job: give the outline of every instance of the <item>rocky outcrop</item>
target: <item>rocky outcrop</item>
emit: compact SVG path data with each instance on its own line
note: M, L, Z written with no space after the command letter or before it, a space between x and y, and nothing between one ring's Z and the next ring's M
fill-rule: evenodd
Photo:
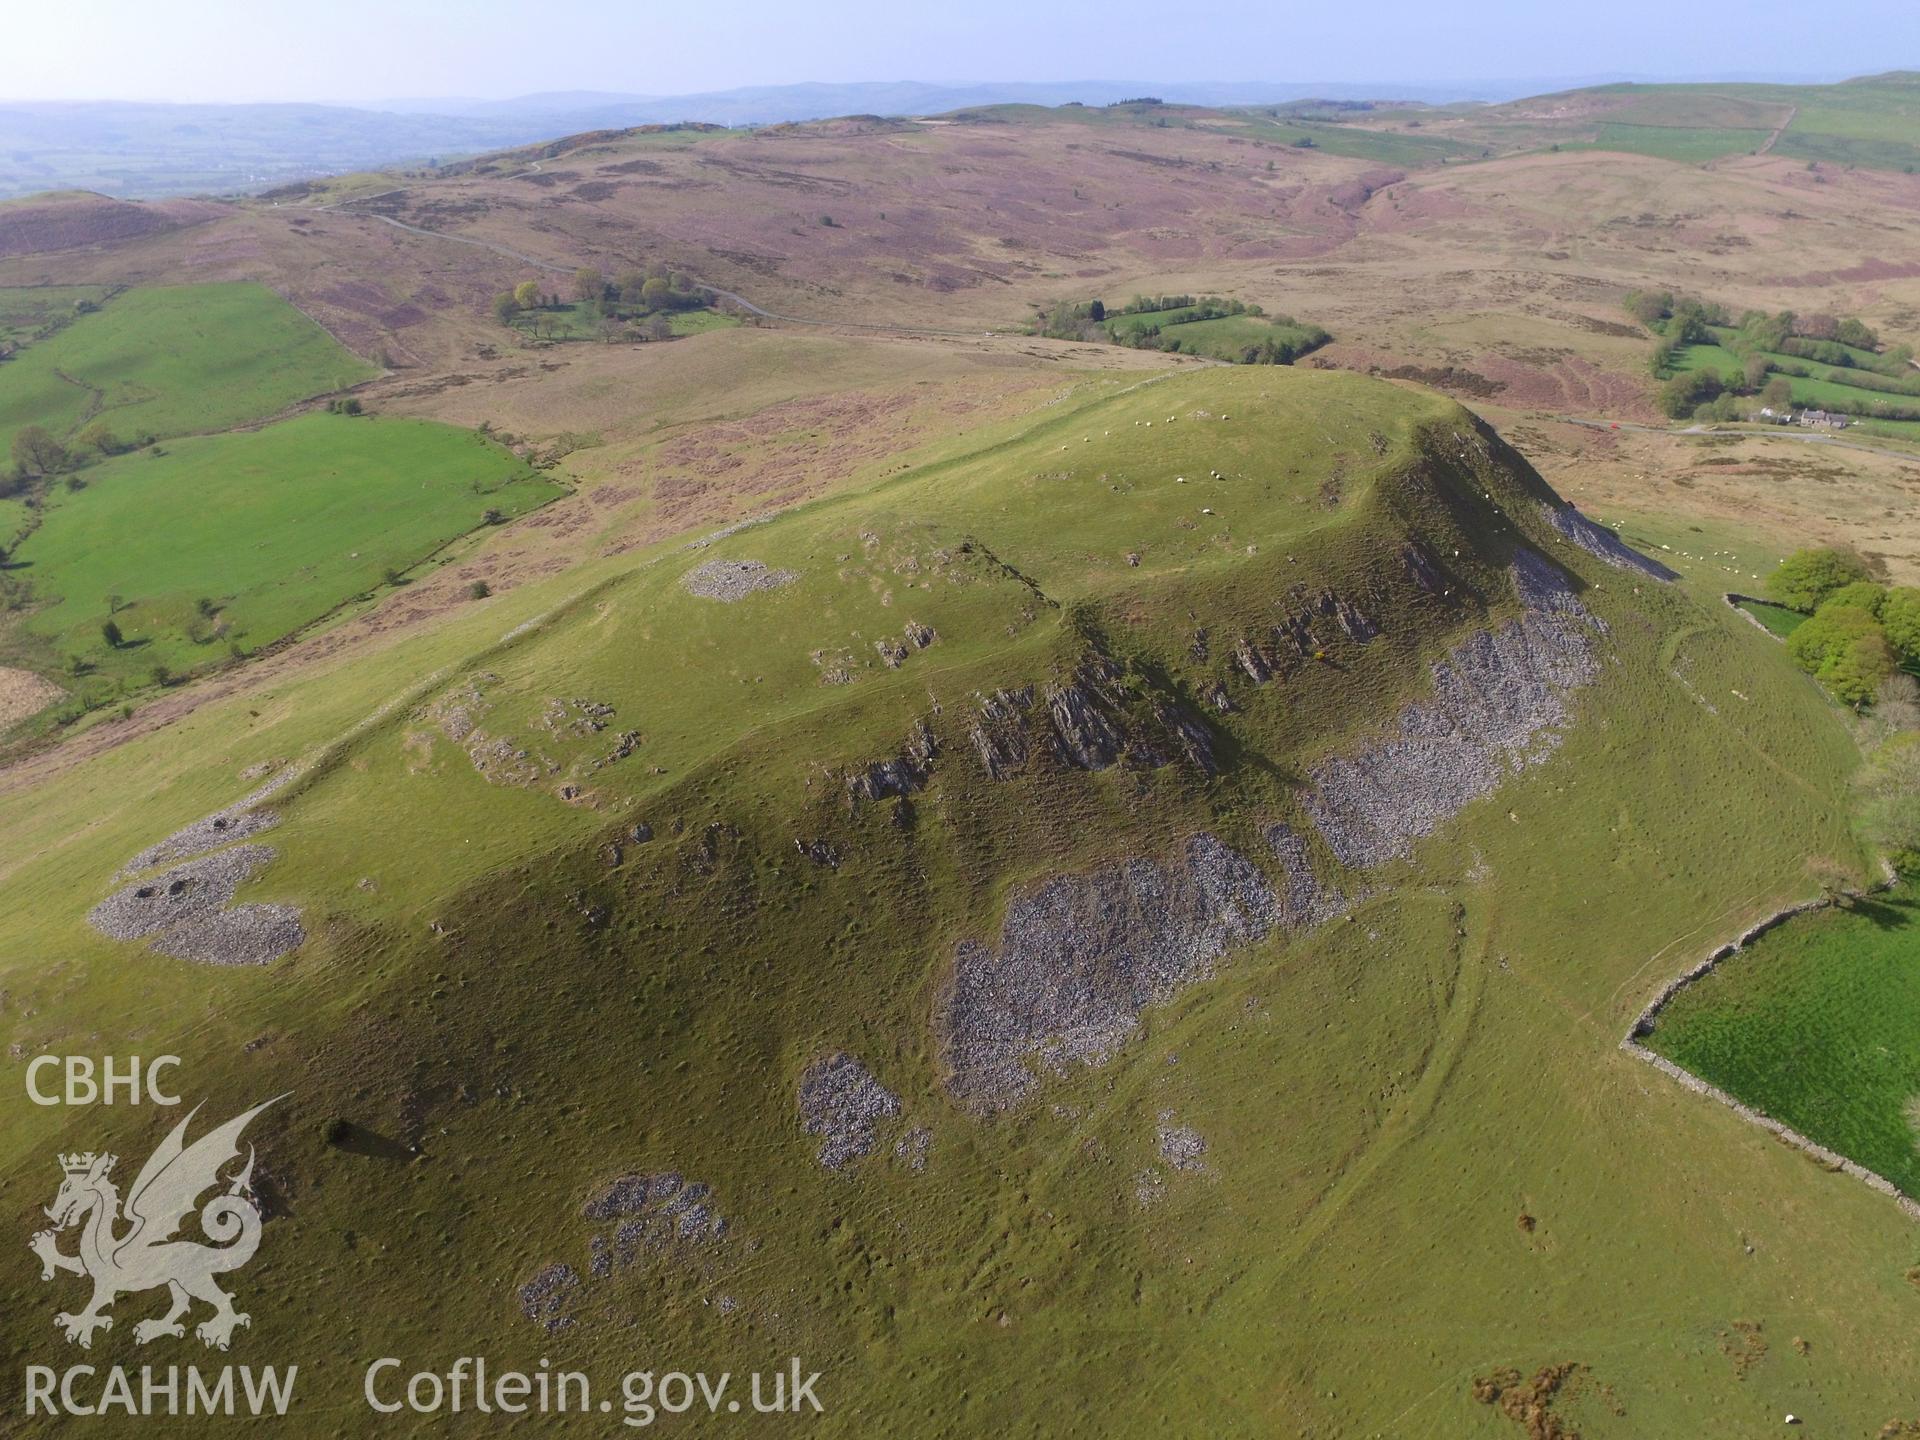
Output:
M1052 727L1052 744L1062 759L1075 768L1092 771L1104 769L1116 762L1126 741L1126 731L1110 687L1120 674L1118 667L1102 657L1082 667L1073 681L1047 689L1046 704Z
M993 780L1006 780L1024 767L1030 754L1023 716L1033 706L1034 692L1031 686L1015 690L1000 689L985 697L978 697L969 736L982 765Z
M1001 690L977 699L969 733L977 755L991 779L1006 780L1023 771L1034 753L1047 754L1063 767L1099 772L1120 763L1139 769L1159 768L1180 756L1208 777L1218 772L1213 735L1203 720L1169 695L1148 685L1140 695L1128 693L1126 667L1097 651L1084 660L1067 679L1048 686L1037 714L1033 688Z
M1286 678L1323 653L1338 639L1365 645L1382 634L1378 625L1354 602L1327 588L1305 599L1262 634L1245 635L1235 643L1233 662L1255 685L1263 685L1276 678Z
M931 779L938 752L937 742L929 723L924 719L916 722L898 754L844 775L844 782L849 796L855 801L875 802L888 797L904 797L923 789Z

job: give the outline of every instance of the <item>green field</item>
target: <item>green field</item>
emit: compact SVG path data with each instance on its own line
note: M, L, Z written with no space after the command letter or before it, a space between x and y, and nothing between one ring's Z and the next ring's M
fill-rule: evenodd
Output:
M1543 118L1540 99L1454 112L1466 122L1459 132L1501 148L1540 148L1551 142L1563 149L1613 149L1691 163L1756 152L1778 125L1786 124L1771 153L1807 162L1911 171L1920 165L1920 81L1909 71L1860 78L1833 85L1718 83L1690 84L1615 83L1568 93L1565 113Z
M1920 439L1920 421L1882 418L1860 413L1862 406L1878 402L1920 406L1920 397L1874 390L1847 383L1848 367L1824 365L1769 353L1764 357L1771 361L1819 371L1818 377L1787 374L1794 406L1825 409L1854 416L1854 428L1906 439ZM1671 372L1712 370L1730 385L1743 382L1743 360L1734 352L1717 343L1684 345L1674 353Z
M530 335L536 334L535 323L552 326L549 338L566 341L604 341L603 312L587 303L575 301L552 307L542 307L538 312L524 312L513 319L513 328ZM736 326L740 323L738 317L708 308L673 310L667 315L675 338ZM647 312L624 306L615 308L615 317L644 325Z
M1738 608L1754 617L1772 634L1782 639L1789 636L1810 617L1803 613L1769 602L1754 600L1740 602Z
M359 383L378 369L347 351L323 329L262 284L237 283L139 288L126 291L0 367L0 455L5 455L18 428L36 423L65 438L96 418L105 422L121 440L209 432L264 418L308 397Z
M278 639L354 596L378 588L389 569L404 571L480 522L489 508L509 517L536 507L558 492L508 452L469 432L424 421L312 414L249 432L178 439L157 452L125 455L87 470L84 490L55 489L40 525L16 551L14 576L30 582L35 605L11 646L46 668L79 654L96 664L100 681L145 674L157 663L178 671L226 657L230 644L253 650ZM128 643L115 651L101 637L110 595L119 597L112 614ZM202 597L214 602L211 616L199 612Z
M1324 331L1289 320L1250 314L1234 314L1202 319L1191 318L1204 308L1196 304L1156 311L1112 314L1103 323L1109 335L1122 344L1134 343L1149 331L1157 331L1161 348L1233 362L1240 362L1248 350L1270 340L1303 354L1325 341Z
M1681 992L1664 1008L1646 1045L1721 1089L1920 1196L1920 887L1911 883L1838 909L1794 918Z
M1769 132L1762 130L1723 129L1614 122L1601 123L1593 140L1564 143L1559 147L1565 150L1587 149L1621 151L1696 164L1730 155L1751 153L1763 144Z
M76 304L98 305L110 294L106 286L41 286L37 287L0 287L0 349L27 344L46 326L64 323L74 318Z

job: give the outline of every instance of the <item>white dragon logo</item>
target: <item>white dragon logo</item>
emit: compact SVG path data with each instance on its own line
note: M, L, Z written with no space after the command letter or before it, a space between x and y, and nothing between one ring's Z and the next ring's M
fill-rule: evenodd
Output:
M235 1311L231 1297L216 1286L214 1276L244 1267L257 1250L263 1223L249 1194L254 1159L251 1145L245 1167L199 1210L200 1225L213 1245L174 1238L204 1192L221 1181L219 1170L239 1155L239 1135L252 1119L282 1096L259 1105L187 1145L184 1135L199 1106L181 1121L157 1148L133 1182L122 1213L119 1191L109 1178L117 1156L90 1152L59 1157L65 1178L52 1205L44 1210L54 1227L34 1235L29 1248L41 1259L43 1281L62 1271L92 1278L95 1293L83 1312L57 1314L55 1323L69 1341L90 1349L95 1330L111 1329L114 1318L105 1312L119 1294L167 1286L172 1302L166 1315L137 1323L134 1338L144 1344L161 1336L184 1337L182 1318L194 1298L215 1306L215 1313L196 1327L196 1334L207 1346L227 1350L234 1328L251 1324L249 1315ZM84 1220L77 1255L58 1251L56 1234Z

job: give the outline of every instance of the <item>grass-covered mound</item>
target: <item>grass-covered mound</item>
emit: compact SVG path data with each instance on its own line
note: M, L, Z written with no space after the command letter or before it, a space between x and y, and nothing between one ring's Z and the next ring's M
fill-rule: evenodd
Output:
M505 519L540 505L559 492L509 452L477 435L432 422L313 414L252 431L175 440L158 449L121 456L85 471L85 488L52 492L39 525L17 549L10 574L26 583L31 601L19 647L56 666L77 655L96 671L95 684L165 666L177 673L227 655L231 646L257 650L410 567L493 514ZM109 621L121 639L116 646L101 634Z
M304 1431L337 1429L372 1354L622 1372L645 1350L744 1372L796 1354L823 1374L823 1434L929 1434L1085 1426L1186 1431L1204 1413L1283 1433L1469 1434L1492 1423L1474 1383L1495 1368L1588 1367L1554 1406L1566 1422L1689 1435L1792 1410L1839 1433L1876 1427L1908 1400L1910 1229L1878 1196L1805 1165L1616 1049L1679 944L1800 889L1806 851L1849 852L1838 804L1852 744L1767 636L1663 583L1564 512L1522 460L1456 406L1336 372L1212 368L1143 383L1089 379L1020 422L976 430L927 465L703 543L593 559L372 657L226 704L93 761L85 793L50 782L0 797L17 861L0 927L1 1030L26 1053L164 1035L187 1055L182 1084L222 1115L291 1089L251 1136L283 1205L247 1281L257 1353L300 1359ZM277 964L213 969L102 935L86 921L138 853L240 798L272 762L304 764L245 842L276 851L230 898L298 908L306 942ZM58 1179L48 1155L86 1145L143 1155L170 1116L24 1111L0 1144L0 1177L26 1235ZM7 1336L45 1347L46 1295L26 1264L0 1279ZM1381 840L1368 774L1418 794L1426 827ZM1734 1371L1715 1338L1738 1322L1809 1343ZM1019 1093L978 1088L982 1037L1029 1077ZM93 1362L133 1355L126 1325L98 1338Z
M265 417L310 396L352 385L377 373L375 367L344 349L325 330L262 284L235 282L203 285L140 287L118 294L0 366L0 464L4 464L16 432L32 424L62 439L68 439L98 421L122 442L216 430Z

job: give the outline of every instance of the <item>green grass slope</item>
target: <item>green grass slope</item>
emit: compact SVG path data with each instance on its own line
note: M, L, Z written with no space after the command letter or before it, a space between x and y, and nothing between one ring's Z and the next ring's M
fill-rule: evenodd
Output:
M822 1374L820 1433L922 1435L1221 1431L1355 1436L1514 1434L1471 1390L1497 1367L1583 1366L1555 1413L1588 1437L1747 1433L1795 1411L1819 1434L1865 1434L1911 1406L1914 1231L1885 1200L1796 1156L1617 1050L1630 1019L1667 977L1755 913L1803 890L1810 851L1858 863L1841 804L1853 743L1773 641L1721 606L1602 563L1551 530L1539 477L1460 408L1350 374L1263 368L1085 380L1044 408L865 491L807 505L692 549L667 544L538 581L365 661L283 681L0 799L9 845L0 956L8 1052L177 1050L183 1090L218 1117L291 1090L254 1132L278 1217L238 1285L254 1318L233 1357L302 1365L290 1434L336 1433L363 1423L362 1368L380 1354L443 1370L458 1355L587 1369L610 1398L625 1368L769 1369L795 1354ZM985 1117L954 1101L938 1026L961 942L996 942L1008 907L1049 877L1174 855L1199 830L1258 860L1273 821L1306 836L1315 869L1357 896L1350 918L1243 946L1142 1014L1101 1064L1066 1063L1022 1105ZM1366 744L1433 688L1432 662L1520 613L1507 566L1523 543L1562 566L1607 632L1594 683L1574 696L1565 740L1393 862L1344 875L1301 807L1311 767ZM104 939L83 918L134 852L244 793L243 769L299 758L309 767L276 798L275 859L240 897L301 905L307 944L268 967L205 968ZM1218 773L1173 757L1085 770L1041 754L1011 779L991 778L970 735L984 695L1071 682L1098 661L1115 667L1113 711L1140 735L1171 705L1205 720ZM63 1113L16 1104L0 1143L0 1197L19 1236L39 1228L62 1148L144 1155L173 1117L126 1109ZM595 1276L585 1204L614 1176L672 1170L709 1185L725 1239L644 1247ZM795 1106L800 1073L838 1049L858 1055L901 1100L873 1155L838 1174L819 1167ZM1368 643L1329 632L1319 657L1262 686L1235 669L1234 648L1328 589L1363 606L1382 632ZM0 1333L23 1362L68 1363L49 1316L74 1299L23 1263L0 1273ZM938 750L925 785L903 799L853 801L844 775L894 756L921 722ZM556 1262L577 1271L570 1326L549 1334L523 1315L519 1287ZM761 562L792 581L720 604L682 583L707 561ZM1196 1169L1170 1167L1158 1131L1186 1125L1206 1138ZM91 1364L140 1361L126 1322L97 1339ZM1445 592L1419 586L1403 555L1413 542L1445 572ZM923 1170L893 1154L917 1130ZM550 1428L604 1434L598 1413Z
M1468 131L1496 142L1619 150L1693 163L1757 151L1780 128L1772 153L1809 161L1911 171L1920 160L1920 80L1911 72L1895 72L1831 85L1800 85L1739 83L1663 84L1621 83L1514 102L1470 115Z
M375 367L344 349L326 331L262 284L234 282L207 285L140 287L121 294L0 367L0 456L5 454L19 428L38 423L64 439L97 418L123 440L219 430L272 415L299 400L356 383L378 373Z
M313 620L348 598L380 587L389 571L405 571L480 523L489 509L511 518L560 493L515 456L480 436L433 422L311 414L257 430L181 439L156 452L134 452L87 470L82 491L55 490L36 527L13 555L14 574L30 582L33 607L15 644L46 665L78 654L97 669L96 684L164 665L178 672L225 654L229 645L255 651ZM124 646L112 650L100 633L110 616L124 634Z

